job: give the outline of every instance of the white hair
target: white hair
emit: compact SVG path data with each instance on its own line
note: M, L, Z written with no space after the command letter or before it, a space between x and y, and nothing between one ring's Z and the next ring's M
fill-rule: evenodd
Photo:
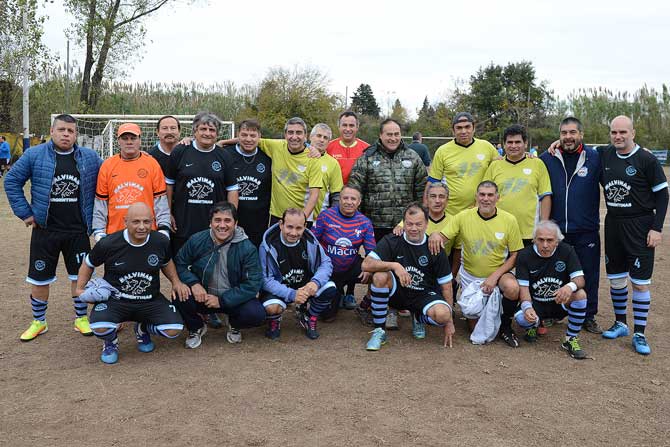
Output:
M565 238L561 231L559 226L553 221L549 220L542 220L538 222L533 231L533 239L535 239L539 230L549 230L554 232L558 241L561 241Z

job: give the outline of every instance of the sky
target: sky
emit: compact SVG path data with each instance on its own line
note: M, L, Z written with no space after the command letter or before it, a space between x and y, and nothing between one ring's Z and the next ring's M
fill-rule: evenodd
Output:
M444 98L460 80L466 80L482 66L527 60L533 62L538 80L546 80L557 96L564 98L577 89L603 86L616 91L633 91L645 84L660 90L662 83L670 83L670 2L661 0L607 1L484 0L468 2L421 0L316 1L294 0L286 3L277 1L231 2L220 0L182 1L165 7L146 21L148 32L142 60L134 59L126 81L173 81L210 83L232 81L238 85L259 83L271 67L313 66L328 75L330 91L343 97L348 88L349 97L361 83L370 84L383 113L396 98L414 114L426 95L431 103ZM66 30L70 20L58 0L47 6L48 19L45 25L45 43L65 60ZM84 51L71 44L71 58L83 65Z

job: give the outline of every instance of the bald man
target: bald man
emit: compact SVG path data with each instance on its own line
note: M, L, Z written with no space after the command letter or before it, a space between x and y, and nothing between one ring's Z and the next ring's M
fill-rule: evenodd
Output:
M633 290L632 297L634 321L632 345L637 354L649 355L651 350L644 334L649 312L651 297L649 288L653 271L655 249L662 241L661 233L668 205L668 183L660 163L653 154L640 148L635 142L635 131L632 120L625 116L617 116L610 124L611 145L600 151L602 163L601 178L607 209L605 221L605 247L607 276L610 281L610 291L616 320L609 330L603 332L603 338L612 339L628 336L629 330L626 319L629 277Z
M91 327L95 335L104 341L101 357L102 362L112 364L118 362L118 347L117 330L119 323L126 321L136 321L134 330L140 352L151 352L155 347L149 335L158 335L170 338L177 338L183 327L182 318L175 308L160 292L160 270L172 283L172 298L186 299L189 293L188 287L179 280L174 263L169 256L171 252L169 239L158 231L152 231L153 219L153 212L146 204L138 202L131 204L125 217L125 229L111 234L98 242L86 257L80 268L77 283L77 296L82 296L96 266L104 265L104 280L108 290L112 290L112 296L108 300L96 303L90 315Z

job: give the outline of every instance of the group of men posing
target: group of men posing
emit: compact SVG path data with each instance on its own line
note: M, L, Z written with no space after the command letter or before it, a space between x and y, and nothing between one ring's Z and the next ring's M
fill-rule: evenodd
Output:
M115 363L118 359L117 331L124 321L135 321L134 332L141 352L154 350L151 334L175 339L186 324L186 348L198 348L209 325L222 325L217 315L225 316L229 343L242 341L241 329L267 324L267 338L280 338L282 314L291 303L308 339L318 338L317 321L332 321L341 307L355 310L374 327L365 349L376 351L387 341L387 329L397 328L397 317L388 308L411 313L413 337L426 338L426 324L442 327L444 347L453 345L455 277L463 290L475 290L484 302L494 292L501 294L501 306L493 310L501 339L511 347L519 347L512 320L525 330L525 339L533 343L551 321L569 318L562 346L573 358L586 358L578 337L582 327L611 339L630 335L627 323L628 278L633 286L633 348L642 355L652 352L644 334L651 301L649 287L668 202L668 183L658 160L635 143L632 120L620 115L610 123L611 146L595 149L585 145L580 120L570 117L561 122L559 140L539 158L527 155L527 132L521 125L512 125L503 132L504 158L489 142L474 137L475 121L469 112L458 113L453 120L454 139L437 150L431 162L401 140L401 124L390 118L381 122L378 141L370 145L357 138L358 117L348 110L339 116L340 137L331 141L332 133L327 124L314 125L307 144L308 127L300 117L287 120L282 140L263 139L258 121L242 121L236 139L217 142L220 120L206 111L193 118L193 137L180 140L180 122L168 115L157 123L158 143L148 154L140 150L141 129L130 122L118 127L119 153L103 162L93 150L76 145L77 121L67 114L54 118L50 142L28 149L6 176L5 189L13 212L32 228L28 278L33 321L20 338L26 342L47 331L46 314L50 284L54 282L59 253L63 253L72 289L76 331L103 339L102 362ZM604 332L596 321L600 262L599 183L603 188L608 212L605 221L606 266L616 321ZM171 301L161 295L159 278L161 270L172 284ZM369 292L358 304L352 291L357 283L369 284ZM470 330L485 322L481 315L468 315ZM104 277L92 279L94 268L104 264ZM31 180L31 202L26 199L22 186Z

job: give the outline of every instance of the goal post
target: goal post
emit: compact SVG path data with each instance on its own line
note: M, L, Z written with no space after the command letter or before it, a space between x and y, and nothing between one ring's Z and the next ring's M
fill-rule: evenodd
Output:
M77 141L78 145L93 148L104 160L118 152L117 138L116 133L120 124L128 122L138 124L142 131L141 142L141 149L148 152L158 140L156 133L156 127L159 119L166 115L117 115L95 114L73 114L72 116L77 119L78 135ZM172 115L179 121L181 128L181 137L192 136L192 122L195 115ZM218 139L226 139L235 137L235 122L222 120L219 132ZM53 121L57 114L51 114L51 123Z

